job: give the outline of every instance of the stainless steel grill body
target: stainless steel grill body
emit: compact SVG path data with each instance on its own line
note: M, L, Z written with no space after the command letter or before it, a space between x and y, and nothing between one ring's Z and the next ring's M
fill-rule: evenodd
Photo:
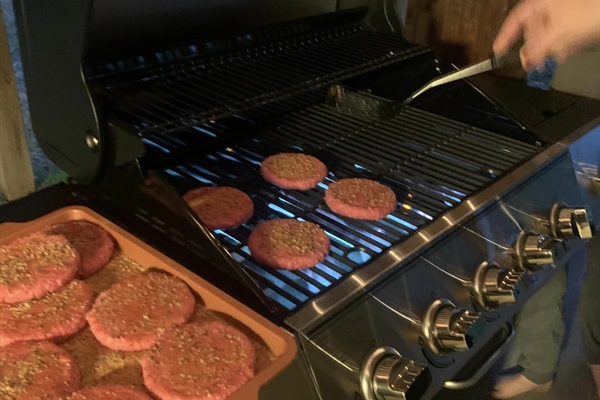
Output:
M250 7L242 0L193 6L182 0L172 5L183 13L178 27L176 13L151 0L144 15L137 15L136 1L123 2L123 14L113 20L108 17L122 4L113 1L61 2L70 12L51 4L22 0L18 6L34 128L48 154L81 182L102 181L76 189L116 215L141 236L198 273L230 289L229 281L237 281L231 293L261 309L293 334L304 351L289 370L263 388L262 399L277 399L287 386L314 385L318 394L293 390L294 399L399 398L444 399L444 390L457 390L476 385L510 341L512 317L557 267L562 269L581 240L554 238L552 209L583 204L567 146L600 123L597 113L586 114L557 137L547 140L513 118L470 83L462 82L427 92L409 106L399 107L393 103L443 71L427 47L412 45L394 33L388 2L366 1L371 8L323 15L336 8L335 2L278 3L279 15L264 11L270 2L262 1ZM120 169L132 165L141 172L164 171L179 194L202 185L232 185L245 191L255 200L254 218L238 229L211 233L191 227L161 203L161 193L146 198L124 180ZM295 218L320 224L331 238L332 250L324 262L310 269L298 271L271 270L254 262L246 245L250 232L261 221L274 218ZM390 186L399 199L398 209L378 222L352 220L335 215L322 201L328 184L344 177L366 177ZM283 151L304 152L320 158L331 170L325 181L313 190L300 192L279 189L261 179L257 171L264 157ZM268 299L267 311L237 279L230 269L243 268ZM236 10L252 10L250 21L225 11L235 3L245 3ZM344 90L347 103L332 102L331 91ZM212 11L216 25L204 13L196 30L192 14ZM156 21L173 27L163 38L155 27ZM43 58L54 50L68 60ZM63 49L59 42L68 37L75 38ZM239 31L222 31L231 22ZM129 16L133 20L130 34L126 28Z

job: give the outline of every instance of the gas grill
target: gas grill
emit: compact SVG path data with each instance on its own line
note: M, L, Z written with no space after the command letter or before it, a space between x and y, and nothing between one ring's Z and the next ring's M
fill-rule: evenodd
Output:
M472 82L456 82L422 95L408 107L399 103L412 91L447 69L428 47L409 43L397 32L402 29L394 2L360 2L310 1L300 6L291 2L168 2L71 1L49 2L22 0L16 6L34 132L44 150L73 180L3 207L1 220L26 220L66 204L83 204L99 212L292 333L301 352L290 367L262 388L261 399L279 399L283 389L289 399L416 399L485 398L490 370L514 336L512 319L526 301L556 270L567 265L570 256L593 231L590 209L584 204L567 146L580 142L600 120L597 101L552 93L526 111L511 109L498 90L482 90ZM294 218L319 224L332 240L331 253L314 268L299 271L273 270L254 261L245 243L257 223L274 218ZM398 208L385 219L364 222L335 215L322 201L328 184L346 177L365 177L387 185L398 195ZM254 200L255 213L249 222L234 230L209 232L179 197L188 190L203 186L235 186ZM282 190L263 180L257 172L263 159L278 152L302 152L319 158L330 169L326 180L310 191ZM545 127L538 129L526 119L543 111ZM540 96L531 88L518 96Z

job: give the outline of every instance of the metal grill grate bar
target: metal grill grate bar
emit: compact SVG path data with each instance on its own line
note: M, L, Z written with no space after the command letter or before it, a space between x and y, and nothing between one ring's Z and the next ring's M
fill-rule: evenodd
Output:
M353 26L342 29L338 28L272 44L244 50L224 56L197 58L155 68L149 68L96 79L93 84L96 94L107 99L110 115L130 127L131 132L144 134L168 133L181 127L192 126L225 118L289 96L317 88L404 60L429 51L426 47L420 47L409 44L399 37L368 31L359 26Z
M497 134L408 107L390 121L367 120L340 113L323 103L280 117L264 126L257 135L187 163L172 168L173 183L182 192L204 185L232 185L248 193L255 202L255 214L249 223L237 229L216 234L236 259L249 269L265 287L265 292L287 310L294 310L332 286L364 263L377 256L486 185L515 165L538 150L536 146L511 140ZM331 252L324 262L309 270L297 271L272 270L255 264L245 244L254 226L264 220L290 217L317 223L328 233L332 244ZM344 177L364 177L377 180L391 187L398 194L399 206L388 218L376 221L363 221L344 218L332 213L322 200L327 184ZM285 151L300 151L317 156L328 166L330 173L324 183L309 191L289 191L280 189L261 179L258 170L262 160L272 154ZM172 136L157 135L150 138L156 144L174 151L187 145ZM229 129L225 123L214 127L211 134L218 135ZM485 140L485 149L477 154L473 141Z

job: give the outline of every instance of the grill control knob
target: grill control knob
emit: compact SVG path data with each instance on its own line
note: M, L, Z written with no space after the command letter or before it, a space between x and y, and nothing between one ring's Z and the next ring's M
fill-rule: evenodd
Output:
M553 247L555 240L547 235L537 234L532 231L521 231L515 245L514 250L516 269L520 271L533 270L537 270L547 265L554 265L554 260Z
M360 374L360 388L362 396L366 400L405 400L416 399L420 397L420 393L415 393L423 390L428 385L431 380L431 375L425 365L407 359L401 356L395 349L388 347L380 347L371 353L363 364Z
M474 343L479 335L479 331L481 323L477 324L480 314L475 312L459 309L450 301L443 299L433 302L426 312L423 319L422 332L424 343L428 349L437 354L452 351L461 351L468 350Z
M551 210L550 225L553 236L558 239L570 239L574 238L589 239L593 238L593 227L585 207L570 207L566 206L562 203L556 203Z
M494 263L483 262L477 269L473 283L473 295L478 304L487 310L491 310L503 304L508 304L515 303L521 291L522 278L525 272L500 267L498 264Z

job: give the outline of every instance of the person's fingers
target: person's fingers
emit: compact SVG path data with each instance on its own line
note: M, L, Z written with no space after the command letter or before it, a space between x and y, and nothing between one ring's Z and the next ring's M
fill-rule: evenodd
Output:
M492 46L495 54L505 54L519 38L524 29L524 27L533 15L533 7L528 0L525 0L518 5L509 13L495 39Z
M551 38L549 30L547 28L547 23L540 15L536 18L533 18L527 25L523 33L524 44L521 53L522 66L527 70L534 68L538 68L543 66L546 59L552 56L550 52Z
M519 54L521 66L524 69L522 70L528 71L529 69L529 60L526 53L526 49L523 45L520 49Z

